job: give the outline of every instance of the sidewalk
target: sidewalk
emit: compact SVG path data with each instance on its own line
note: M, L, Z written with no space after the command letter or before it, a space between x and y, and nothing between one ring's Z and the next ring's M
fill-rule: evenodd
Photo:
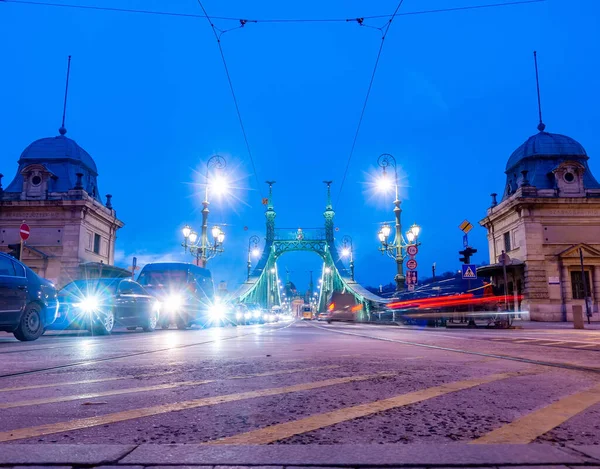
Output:
M140 469L144 467L195 467L199 469L218 468L264 467L268 466L274 469L305 467L336 468L367 468L380 467L409 468L476 467L497 468L523 466L534 468L550 467L554 468L595 467L600 468L600 446L584 446L563 448L540 444L518 445L474 445L459 443L443 445L339 445L335 446L315 445L218 446L200 445L78 445L42 444L0 444L0 466L22 468L35 466L72 467L97 467L105 469Z

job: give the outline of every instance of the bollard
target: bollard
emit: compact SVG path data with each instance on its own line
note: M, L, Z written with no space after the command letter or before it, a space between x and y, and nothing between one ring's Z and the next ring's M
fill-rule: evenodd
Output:
M584 329L583 310L582 306L580 305L573 305L572 310L573 320L573 324L575 329Z

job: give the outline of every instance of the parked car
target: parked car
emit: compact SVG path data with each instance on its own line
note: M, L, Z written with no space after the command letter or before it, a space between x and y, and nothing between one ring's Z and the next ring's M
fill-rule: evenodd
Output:
M160 262L145 265L138 278L138 282L160 301L161 315L160 326L164 329L169 328L170 324L175 324L178 329L185 329L195 324L204 327L209 327L216 322L221 323L222 306L215 303L214 286L210 271L192 264L177 262Z
M317 321L327 321L328 317L329 317L329 313L327 312L322 312L318 314Z
M30 341L39 338L47 327L55 321L58 307L57 292L53 284L49 281L42 278L25 265L11 256L0 253L0 331L12 332L19 341Z
M131 330L142 327L144 331L150 332L156 328L160 314L158 301L152 296L139 284L129 279L115 278L99 278L73 281L60 290L58 295L60 304L57 321L49 327L55 329L87 329L98 335L110 334L116 325L124 326Z

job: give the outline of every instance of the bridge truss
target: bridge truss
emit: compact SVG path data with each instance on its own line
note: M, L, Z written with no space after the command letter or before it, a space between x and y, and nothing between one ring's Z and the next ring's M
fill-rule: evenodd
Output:
M327 189L327 204L324 212L325 224L324 228L308 229L276 229L275 223L276 214L273 203L273 182L269 182L269 194L266 212L266 232L265 245L261 257L245 283L232 296L239 301L246 303L257 303L265 307L282 304L282 300L279 285L279 277L277 269L277 261L279 257L289 252L305 251L315 253L320 256L323 262L318 302L319 311L325 311L332 292L346 292L353 295L357 303L362 305L365 319L369 317L369 312L378 304L388 301L370 292L356 282L350 269L346 268L335 244L334 213L331 201L331 181L326 181Z

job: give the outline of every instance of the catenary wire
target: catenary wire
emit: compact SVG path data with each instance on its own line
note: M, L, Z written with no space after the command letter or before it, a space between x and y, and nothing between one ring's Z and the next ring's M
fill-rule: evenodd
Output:
M203 12L206 19L209 23L216 39L226 75L234 103L239 122L241 128L247 151L257 184L257 189L262 197L263 195L254 160L245 128L242 118L237 98L234 89L228 66L226 60L220 38L223 32L219 33L219 31L213 23L202 3L201 0L197 0L197 1Z
M206 16L198 14L161 11L97 6L91 5L82 5L29 0L0 0L0 3L10 3L28 5L56 7L101 11L128 13L195 18L206 18ZM278 19L247 19L235 17L215 16L210 17L216 20L239 21L243 20L249 23L322 23L345 22L354 22L359 18L300 18ZM399 13L395 16L403 16L427 14L460 11L518 5L546 2L546 0L515 0L515 1L459 7L455 7ZM377 15L365 16L359 17L365 20L370 19L375 19L388 18L392 15Z
M381 40L376 59L372 72L366 95L364 100L357 127L354 136L352 144L345 168L337 199L335 205L338 207L344 184L346 179L356 145L357 140L365 113L374 80L380 59L386 37L388 33L392 23L404 1L405 0L400 0L394 12L383 29Z

